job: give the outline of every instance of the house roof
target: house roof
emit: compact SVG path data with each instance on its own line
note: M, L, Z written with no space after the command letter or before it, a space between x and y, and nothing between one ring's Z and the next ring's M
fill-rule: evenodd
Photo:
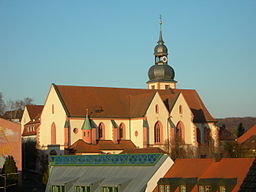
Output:
M241 144L243 143L251 137L256 135L256 125L255 125L249 129L241 136L237 139L237 141L240 145Z
M171 110L179 94L182 93L184 96L191 110L194 115L194 122L198 122L215 121L206 108L199 96L195 90L185 90L181 89L165 90L136 89L120 88L98 87L69 86L59 85L53 84L54 87L59 97L68 116L75 117L85 117L87 108L91 118L123 118L144 117L147 110L156 92L158 92L160 95L167 108L167 109Z
M37 117L35 121L31 120L33 121L30 121L24 125L24 127L23 131L22 136L32 136L34 135L35 137L36 133L36 129L39 127L40 123L40 121ZM32 128L33 127L35 128Z
M80 139L79 140L72 144L69 148L69 149L73 150L77 153L102 153L102 151L107 150L119 150L132 149L136 148L136 147L132 141L128 140L120 140L119 143L115 143L111 140L99 140L97 144L89 144L84 141L85 140Z
M221 141L235 141L235 140L237 137L230 131L225 128L221 128L219 132L219 137Z
M167 178L181 177L185 178L200 177L209 167L214 161L213 159L176 159L174 164L166 174L164 177Z
M17 119L20 121L22 117L24 110L18 109L19 110L7 111L6 111L2 117L3 118L8 120L12 120Z
M154 184L148 182L153 180L152 179L164 174L165 170L164 168L168 168L172 165L172 161L169 156L160 154L120 154L116 155L88 155L78 156L80 155L72 156L62 156L50 157L51 174L50 174L45 192L50 192L50 187L57 179L59 184L62 179L62 184L66 184L70 179L65 178L70 178L77 179L77 183L67 183L73 185L80 185L80 183L92 184L92 191L98 192L102 191L102 186L118 186L120 191L125 192L144 191ZM161 173L156 171L160 169L164 170ZM52 159L56 161L51 162ZM76 163L78 163L78 167Z
M203 179L232 179L236 178L237 182L232 191L234 192L239 190L239 189L251 167L255 159L253 158L224 158L217 162L213 159L176 159L174 164L169 170L163 178L197 178L198 180Z
M40 115L42 111L44 106L42 105L26 105L27 110L30 118L31 120L35 119L38 115Z

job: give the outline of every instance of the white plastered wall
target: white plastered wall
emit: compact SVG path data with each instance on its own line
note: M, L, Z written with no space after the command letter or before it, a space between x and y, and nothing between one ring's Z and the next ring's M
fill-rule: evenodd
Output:
M82 139L82 129L81 129L83 124L85 120L85 118L83 119L84 118L79 119L75 118L77 119L72 119L71 117L70 122L70 145L71 145L75 142L80 139ZM78 132L76 133L74 133L74 129L77 128Z
M195 138L194 137L195 126L192 120L193 120L193 115L184 97L181 93L175 103L171 111L171 119L173 123L174 123L176 127L179 121L180 121L184 124L185 128L185 143L194 145L196 144L194 141ZM179 109L181 105L182 107L182 114L180 114Z
M169 139L169 130L168 121L169 113L158 92L157 91L146 113L146 117L148 122L149 128L149 144L152 145L154 144L154 127L157 121L160 121L163 127L163 142L164 142ZM158 106L159 111L157 114L155 108L157 104Z
M51 144L51 127L53 122L55 123L56 127L56 144L60 146L62 151L64 148L64 126L66 119L66 114L64 109L53 86L53 84L50 88L50 90L43 109L41 116L41 120L40 131L39 135L40 147L43 149L47 149L46 147ZM54 113L52 113L52 105L54 105Z
M131 132L130 130L131 136L131 141L137 146L135 147L143 148L143 119L131 119Z
M22 134L24 129L24 125L30 121L31 120L28 112L27 107L25 107L22 117L21 122L21 134Z

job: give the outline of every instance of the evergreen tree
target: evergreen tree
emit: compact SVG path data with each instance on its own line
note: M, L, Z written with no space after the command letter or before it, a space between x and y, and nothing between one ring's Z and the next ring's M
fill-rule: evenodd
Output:
M242 123L239 123L239 125L237 129L237 137L239 137L244 134L245 130L245 128L244 128Z
M5 162L3 166L2 173L3 174L8 174L10 175L7 175L7 184L10 184L17 183L18 175L16 174L10 174L11 173L17 173L17 168L16 163L13 157L14 156L8 156L5 160Z

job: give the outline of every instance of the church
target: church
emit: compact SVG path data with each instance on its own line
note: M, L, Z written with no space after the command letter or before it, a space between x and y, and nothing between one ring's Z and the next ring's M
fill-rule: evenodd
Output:
M208 111L196 90L190 89L178 89L174 69L168 63L168 50L163 40L161 25L160 22L160 33L158 42L154 49L154 63L149 69L148 74L147 89L118 88L100 87L81 86L51 85L40 118L40 125L37 131L37 147L49 155L78 154L76 155L91 154L118 154L125 150L156 147L169 152L171 147L178 141L182 146L190 146L196 149L201 145L213 144L215 147L218 146L218 129L216 125L216 121Z

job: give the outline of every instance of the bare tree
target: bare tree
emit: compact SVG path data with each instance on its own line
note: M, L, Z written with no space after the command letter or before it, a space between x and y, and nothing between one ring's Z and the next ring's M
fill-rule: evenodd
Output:
M5 103L4 102L2 93L0 91L0 116L4 114L5 108Z

